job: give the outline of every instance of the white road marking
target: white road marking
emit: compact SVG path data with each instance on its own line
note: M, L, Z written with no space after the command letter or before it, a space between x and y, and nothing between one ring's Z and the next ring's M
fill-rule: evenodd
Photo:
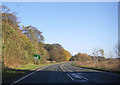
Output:
M63 71L65 72L64 68Z
M87 80L89 80L87 78L82 76L83 75L78 75Z
M23 77L16 81L11 84L12 85L16 83L17 83L22 80L35 73L38 71L48 67L48 66L46 66L41 68L37 70L36 70L33 72ZM52 65L48 65L50 66Z
M60 65L61 70L64 72L66 71L62 68L63 66L64 65ZM74 80L71 76L67 74L67 75L70 79ZM71 70L70 69L70 71L71 71Z
M76 79L79 80L77 79L84 80L89 80L87 78L77 73L71 73L71 75L74 79L75 77L75 81Z
M60 68L63 69L61 66L60 64Z
M67 74L67 75L70 79L74 80L71 76Z
M78 74L75 74L75 75L73 74L73 76L77 77L77 78L83 78L83 79L88 80L87 78L81 75L80 74L82 74L82 73L79 73L79 75ZM65 72L65 70L64 69L65 67L64 65L60 65L60 67ZM67 74L68 77L70 77L72 80L76 80L74 78L72 78L73 77ZM69 69L67 67L68 71L73 72L72 70ZM63 68L64 67L64 68Z
M61 66L63 70L63 66L65 69L64 65L60 65L60 68ZM73 71L67 68L65 68L69 70L67 71L73 72Z
M35 73L36 71L33 72L27 75L16 81L11 84L12 85L16 83L17 83L22 80Z
M68 70L68 71L73 72L72 70Z
M61 64L60 67L63 72L65 72L65 71L62 66Z

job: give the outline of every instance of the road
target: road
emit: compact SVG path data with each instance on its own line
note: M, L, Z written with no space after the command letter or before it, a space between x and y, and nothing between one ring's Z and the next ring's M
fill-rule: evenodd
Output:
M17 80L12 83L12 85L17 84L21 84L25 83L23 84L30 83L28 84L32 83L30 84L37 83L35 84L42 83L76 83L85 84L92 83L90 84L101 83L101 84L104 83L108 84L112 83L116 84L120 83L120 75L118 75L106 72L96 71L98 70L93 70L77 67L71 66L71 62L67 62L69 63L56 64L44 67L37 70Z

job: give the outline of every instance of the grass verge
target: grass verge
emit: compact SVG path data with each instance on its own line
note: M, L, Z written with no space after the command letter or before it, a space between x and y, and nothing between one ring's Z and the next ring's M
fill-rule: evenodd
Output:
M72 63L71 65L73 66L85 68L90 69L102 71L108 72L115 73L120 75L120 71L119 70L111 69L102 67L90 66L89 64L89 66L76 63Z

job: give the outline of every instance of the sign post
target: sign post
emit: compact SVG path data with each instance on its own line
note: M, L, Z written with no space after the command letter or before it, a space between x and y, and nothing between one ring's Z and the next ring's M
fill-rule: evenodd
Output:
M41 55L36 55L38 54L34 55L35 63L36 66L36 60L39 60L39 65L40 63Z

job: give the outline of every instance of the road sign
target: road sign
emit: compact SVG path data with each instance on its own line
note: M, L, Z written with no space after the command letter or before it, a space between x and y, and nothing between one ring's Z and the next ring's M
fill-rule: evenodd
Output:
M40 60L41 56L42 55L34 55L34 59L39 60Z

